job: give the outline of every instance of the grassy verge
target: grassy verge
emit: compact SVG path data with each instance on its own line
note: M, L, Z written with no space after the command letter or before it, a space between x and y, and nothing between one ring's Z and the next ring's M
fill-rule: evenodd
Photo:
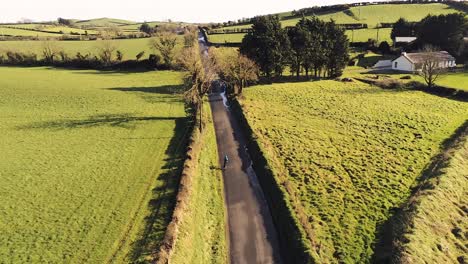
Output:
M191 192L186 212L180 224L178 237L175 246L174 254L171 259L171 263L188 263L199 264L210 263L217 264L228 263L225 223L225 216L223 186L221 171L219 170L218 157L215 133L208 104L205 113L209 113L204 133L200 139L201 151L192 175Z
M422 185L422 189L413 197L407 209L404 213L404 232L397 241L398 253L394 255L398 262L407 263L465 263L468 259L467 236L468 224L466 220L468 205L466 198L468 194L468 127L467 125L458 140L452 147L443 153L434 171L427 172L429 179Z
M308 236L313 252L317 253L319 262L361 263L369 261L373 254L373 247L379 228L392 214L393 209L406 201L411 193L411 188L433 156L438 153L441 143L447 138L465 121L468 114L468 105L416 91L401 92L384 90L363 84L353 83L348 84L332 81L315 82L259 86L246 89L242 106L247 119L263 149L269 165L275 172L275 177L287 192L286 196L294 207L296 215Z

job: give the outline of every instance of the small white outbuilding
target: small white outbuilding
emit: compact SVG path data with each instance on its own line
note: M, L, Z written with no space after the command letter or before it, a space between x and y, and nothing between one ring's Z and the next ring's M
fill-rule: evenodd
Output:
M403 52L400 57L392 61L392 69L398 71L408 72L412 72L421 71L423 63L427 60L428 56L432 59L436 59L439 63L439 68L451 68L456 66L456 61L454 57L445 51L439 51L437 52L429 52L409 53Z

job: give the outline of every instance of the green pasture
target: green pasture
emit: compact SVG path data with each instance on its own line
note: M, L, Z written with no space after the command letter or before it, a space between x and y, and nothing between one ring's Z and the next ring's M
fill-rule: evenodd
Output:
M319 81L315 82L278 84L251 87L245 90L245 98L241 102L249 122L262 145L268 161L277 174L277 179L286 189L302 225L315 245L313 249L323 263L368 263L373 255L373 246L379 237L378 230L390 216L395 208L406 202L411 193L411 188L433 156L440 151L441 143L453 134L455 130L465 122L468 115L468 104L416 91L401 91L385 90L360 83L345 83L334 81Z
M118 73L87 70L61 70L46 68L26 68L0 67L0 75L8 78L0 78L0 150L0 195L0 259L6 263L124 263L135 262L156 249L164 234L166 226L171 217L184 150L183 142L187 132L187 120L182 96L173 92L179 91L182 81L181 74L176 72Z
M38 37L59 37L62 35L58 33L57 34L53 33L42 32L29 30L13 28L5 27L0 26L0 38L5 35L10 36L19 36Z
M208 35L208 40L212 43L241 43L243 38L246 35L244 34L215 34L211 35Z
M376 28L378 23L391 23L395 22L402 17L410 21L419 21L430 14L435 15L459 12L445 4L439 3L431 3L429 4L389 4L371 5L359 7L351 7L350 10L330 13L317 14L317 17L325 21L329 21L332 19L337 23L341 24L350 23L361 23L368 24L369 28ZM295 26L302 17L296 17L298 18L282 19L282 23L283 27L288 26ZM238 26L225 27L222 29L250 28L252 25L242 25Z
M74 25L82 27L103 27L118 26L122 26L127 25L136 24L137 22L119 19L109 18L96 18L98 19L83 20L75 21Z

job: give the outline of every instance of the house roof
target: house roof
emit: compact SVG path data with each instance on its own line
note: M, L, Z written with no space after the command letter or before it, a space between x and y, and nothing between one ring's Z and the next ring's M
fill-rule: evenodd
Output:
M418 38L414 37L395 37L395 42L400 43L409 43L414 41Z
M422 63L428 56L437 58L438 60L443 61L455 61L455 58L447 52L445 51L439 51L437 52L429 52L409 53L403 53L402 56L406 57L410 62L415 63Z

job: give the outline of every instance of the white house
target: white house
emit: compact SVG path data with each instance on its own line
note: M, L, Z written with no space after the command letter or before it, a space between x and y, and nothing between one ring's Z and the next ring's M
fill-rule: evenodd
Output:
M412 72L421 71L423 63L427 60L428 57L434 58L438 60L440 68L450 68L456 66L455 58L446 51L440 51L436 52L431 52L409 53L403 52L400 57L392 61L392 69L397 71Z

